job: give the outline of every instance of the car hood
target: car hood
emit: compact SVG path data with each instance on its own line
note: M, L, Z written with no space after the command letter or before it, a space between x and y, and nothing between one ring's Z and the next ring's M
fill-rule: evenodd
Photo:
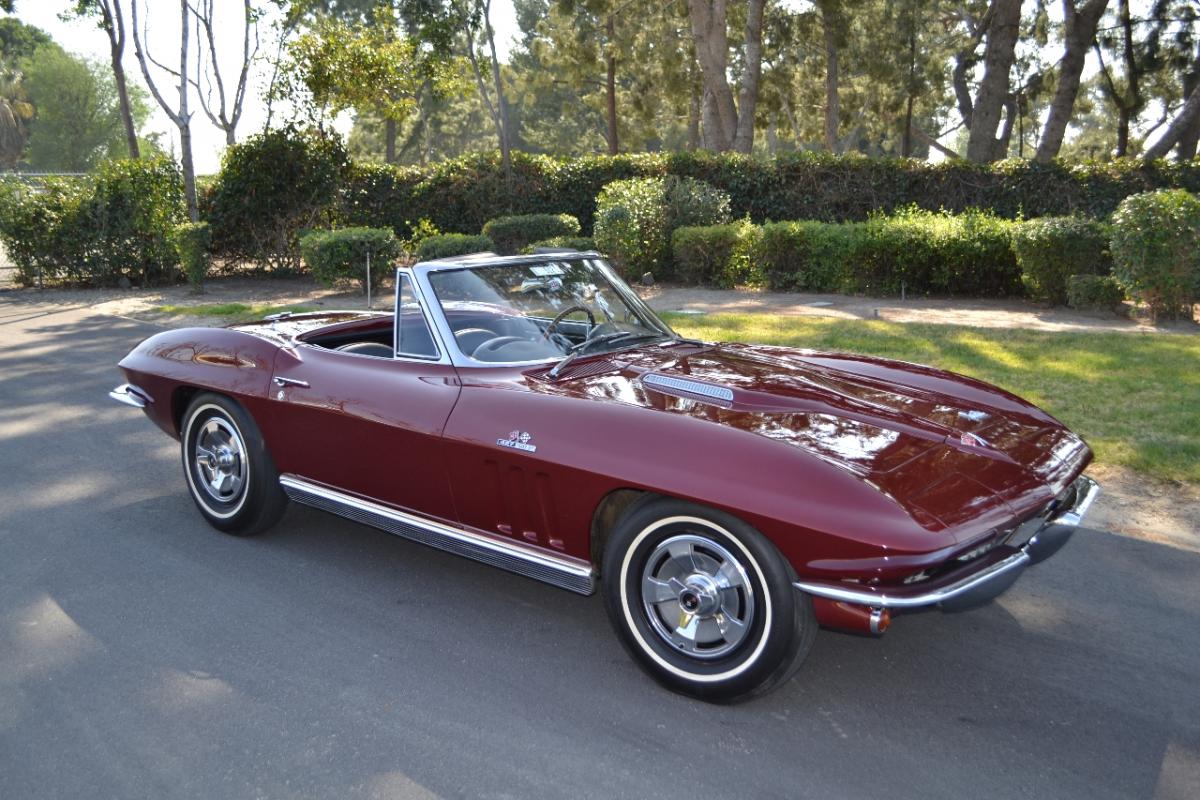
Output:
M547 381L542 370L530 374L530 385L540 390L638 405L664 413L679 414L737 429L790 446L857 475L893 497L921 523L932 528L999 522L1033 513L1060 493L1091 459L1087 446L1053 417L1024 400L986 383L924 366L863 356L773 347L740 345L676 346L624 352L578 364L559 381Z

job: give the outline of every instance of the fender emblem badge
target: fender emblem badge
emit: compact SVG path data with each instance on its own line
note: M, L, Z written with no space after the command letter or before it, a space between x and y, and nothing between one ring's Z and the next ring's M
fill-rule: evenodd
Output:
M532 437L528 432L523 432L519 430L514 430L509 432L506 438L501 438L497 439L497 444L501 446L532 453L537 451L537 447L529 443Z
M971 433L963 432L960 436L959 441L962 446L980 448L989 446L987 442L982 438Z

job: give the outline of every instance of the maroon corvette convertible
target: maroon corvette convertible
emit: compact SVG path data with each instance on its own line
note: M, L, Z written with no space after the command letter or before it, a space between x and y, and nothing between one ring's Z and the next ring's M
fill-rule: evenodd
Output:
M818 625L881 635L896 611L931 606L966 607L986 602L1008 588L1025 568L1057 552L1078 524L1099 488L1081 473L1092 458L1087 446L1053 417L997 387L927 367L862 356L689 340L676 335L593 253L555 251L513 258L484 254L424 263L397 272L395 313L284 314L227 329L175 329L145 340L119 364L127 382L110 393L180 440L187 486L201 514L217 529L240 536L258 533L277 523L289 499L582 594L601 588L612 625L634 660L674 690L721 701L766 691L790 678L810 650Z

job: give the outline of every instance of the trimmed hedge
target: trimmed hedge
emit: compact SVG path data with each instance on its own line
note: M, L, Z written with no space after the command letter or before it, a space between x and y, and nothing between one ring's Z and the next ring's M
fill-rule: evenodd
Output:
M1112 241L1113 273L1122 287L1136 299L1147 304L1152 319L1165 312L1175 319L1182 311L1187 318L1192 318L1193 304L1200 293L1200 198L1181 190L1162 190L1125 198L1114 215Z
M730 195L730 216L760 223L772 220L865 221L874 213L889 213L912 206L958 213L973 208L987 208L1006 219L1064 216L1109 217L1124 197L1156 188L1181 188L1200 192L1200 159L1182 163L1129 160L1076 164L1057 162L1046 165L1016 159L985 166L959 160L938 163L807 152L781 154L773 158L698 151L561 158L513 152L513 183L506 184L497 153L474 154L425 167L357 165L349 171L339 210L345 224L393 227L404 238L409 224L426 217L442 230L472 233L499 214L567 213L579 219L583 234L591 235L599 190L616 180L673 175L705 181Z
M764 284L772 290L845 291L877 295L916 294L1003 296L1022 293L1020 274L1011 245L1011 229L1017 224L976 210L957 216L912 209L890 216L877 216L864 223L787 222L756 226L750 223L682 229L675 234L675 274L686 281L729 286L739 282Z
M381 280L392 272L394 262L403 254L401 245L391 228L382 229L361 227L332 230L317 230L308 232L300 238L300 247L304 261L318 281L331 286L337 279L351 279L366 290L367 259L370 255L370 284L377 287Z
M853 281L848 266L859 256L865 240L864 226L860 223L827 223L811 221L769 223L762 226L762 233L755 251L751 271L751 281L756 277L770 289L788 291L835 292L854 290Z
M124 279L144 286L164 283L176 277L177 254L170 238L174 226L185 218L182 177L174 163L163 157L106 162L93 174L81 179L50 179L37 188L8 184L0 195L0 238L17 270L17 281L33 286L40 276L44 282L112 286Z
M672 254L675 279L686 284L723 287L728 288L747 281L752 275L752 267L762 235L762 229L744 220L724 225L680 227L672 235Z
M1097 221L1073 217L1050 217L1025 221L1016 226L1013 237L1013 249L1022 272L1022 279L1031 296L1057 305L1068 301L1068 279L1074 275L1105 275L1112 271L1109 251L1110 227Z
M488 221L483 227L482 233L493 241L498 253L502 255L510 255L519 253L533 242L559 237L571 237L580 235L580 225L578 219L568 214L525 214L499 217Z
M874 216L863 225L863 237L857 244L848 266L853 290L875 295L892 295L905 293L978 296L1000 296L1022 294L1020 274L1011 245L1011 230L1014 223L981 211L971 210L958 215L913 208L888 216Z
M597 250L593 238L580 236L559 236L534 242L522 249L523 253L530 254L534 252L536 248L566 248L579 251L586 251Z
M494 251L494 244L488 236L451 233L431 236L422 240L418 246L416 254L418 261L426 261L481 252Z
M1110 275L1082 274L1068 277L1066 289L1067 305L1077 309L1100 309L1113 310L1124 300L1124 292L1114 277Z
M649 178L617 181L604 187L597 198L597 212L594 236L595 242L625 276L639 275L646 271L658 273L657 277L667 277L670 273L672 232L680 227L720 224L729 220L729 199L727 194L705 183L691 179L669 176L665 178Z

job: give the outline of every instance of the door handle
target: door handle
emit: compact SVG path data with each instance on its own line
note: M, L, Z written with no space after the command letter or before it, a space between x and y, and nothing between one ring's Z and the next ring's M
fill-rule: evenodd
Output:
M277 376L273 380L276 385L280 387L295 386L305 388L309 388L310 384L306 381L302 380Z

